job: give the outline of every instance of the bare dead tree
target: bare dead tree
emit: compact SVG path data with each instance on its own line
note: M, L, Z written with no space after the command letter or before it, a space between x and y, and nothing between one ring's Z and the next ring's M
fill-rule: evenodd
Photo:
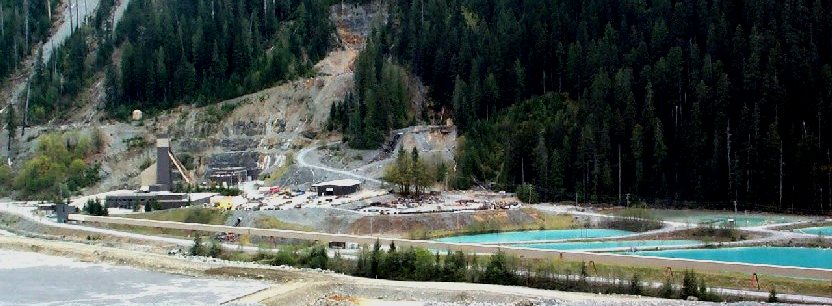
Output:
M726 131L726 142L727 150L728 180L728 185L729 199L731 196L730 194L733 189L733 180L732 169L731 146L731 140L730 123L729 119Z
M622 172L621 151L621 144L618 144L618 199L619 205L622 201Z
M3 7L4 6L0 5L0 36L5 36L5 28L4 23L5 25L4 18L4 14Z
M779 202L780 208L782 208L783 194L783 175L784 171L783 154L783 147L782 140L780 140L780 150L779 166L780 164L779 171Z
M29 9L28 0L24 0L24 5L25 25L25 46L29 46Z
M25 133L25 130L28 124L28 110L30 94L31 84L31 79L27 79L27 90L25 103L24 112L23 116L24 116L21 132L21 137L22 139Z

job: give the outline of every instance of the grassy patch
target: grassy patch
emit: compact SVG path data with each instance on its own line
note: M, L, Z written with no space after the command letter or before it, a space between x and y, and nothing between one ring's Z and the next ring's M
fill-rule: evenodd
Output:
M208 106L203 109L198 118L200 122L208 124L216 124L220 122L237 108L238 104L236 103L224 103L219 106L213 105Z
M254 221L254 227L266 229L283 229L287 230L308 231L312 231L313 229L309 227L297 224L284 222L272 216L261 216Z
M289 169L294 163L294 152L290 151L285 155L285 162L281 166L276 168L270 173L264 176L263 179L267 181L270 184L275 182L281 178Z
M162 210L146 213L132 214L126 215L123 217L138 219L146 219L160 221L169 221L189 223L195 223L217 225L224 225L226 220L230 215L230 213L226 211L208 208L194 207L188 207L190 208L185 208Z
M160 221L168 221L190 223L195 223L217 225L224 225L226 220L231 216L231 212L214 209L193 207L186 208L163 210L144 213L125 215L123 217L138 219L146 219ZM124 225L110 224L108 228L121 230L150 235L161 235L183 237L191 237L194 233L188 231L182 230ZM291 223L283 222L274 217L268 216L257 217L254 223L254 227L268 229L280 229L304 231L311 231L314 229L300 225ZM200 233L205 237L210 237L212 233Z
M185 208L162 210L145 213L132 214L120 216L122 217L138 219L146 219L158 221L169 221L189 223L195 223L217 225L221 225L225 224L225 220L230 216L230 212L207 208L190 207ZM149 235L157 235L181 237L190 237L193 233L189 231L173 229L159 228L114 224L102 225L104 227L119 230ZM203 236L208 236L213 233L202 233Z

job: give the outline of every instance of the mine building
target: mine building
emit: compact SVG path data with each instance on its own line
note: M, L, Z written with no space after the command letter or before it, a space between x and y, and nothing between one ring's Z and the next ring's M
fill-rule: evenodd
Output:
M353 179L343 179L341 180L337 180L319 183L312 185L312 189L316 192L318 196L341 196L351 194L356 192L360 190L360 186L361 182L357 180Z

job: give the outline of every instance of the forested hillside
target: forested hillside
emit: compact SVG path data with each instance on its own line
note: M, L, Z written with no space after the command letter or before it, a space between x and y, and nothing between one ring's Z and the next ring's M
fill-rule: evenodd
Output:
M51 25L50 17L60 0L0 0L0 80L5 79L11 72L20 67L22 59L30 55L33 45L43 41L49 32Z
M48 62L43 62L42 49L38 51L39 55L35 59L34 70L27 92L29 109L19 108L18 112L25 112L22 117L27 117L29 122L37 124L45 122L50 119L63 115L67 112L76 108L85 101L78 101L78 96L89 84L92 76L110 64L110 57L114 48L113 44L112 25L109 17L114 9L115 0L100 0L98 8L90 21L74 30L62 44L54 48Z
M546 200L575 199L577 193L580 201L616 201L621 193L648 200L692 200L714 206L738 201L739 207L821 212L832 210L830 145L832 101L832 3L823 0L751 1L683 0L585 0L581 1L541 0L411 0L390 2L391 19L378 35L379 48L393 63L405 65L426 83L437 106L453 108L455 121L465 136L458 158L455 186L462 188L491 182L508 189L526 181Z
M329 1L306 0L272 1L252 0L248 1L214 0L179 1L133 0L118 29L117 45L123 45L120 69L111 69L107 74L110 97L107 109L120 114L136 109L150 110L167 108L179 102L211 102L241 95L305 74L316 61L323 57L332 44L334 28L328 18Z
M71 35L63 45L57 47L49 62L36 62L30 93L30 108L26 110L30 123L43 123L89 102L78 96L92 85L96 74L103 73L106 112L118 118L125 118L134 108L150 112L167 109L182 102L210 103L252 92L308 73L312 65L325 55L333 43L333 27L329 19L329 1L298 0L294 1L171 1L133 0L128 6L121 21L114 31L111 18L114 7L114 0L102 0L93 18Z

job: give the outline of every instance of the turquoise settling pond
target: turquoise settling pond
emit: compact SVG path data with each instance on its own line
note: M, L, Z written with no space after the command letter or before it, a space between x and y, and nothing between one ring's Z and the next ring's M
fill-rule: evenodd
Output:
M802 221L806 220L806 218L798 216L767 214L747 213L739 212L739 213L716 211L692 210L651 209L651 213L660 219L670 221L685 223L694 225L699 224L709 224L717 227L727 225L729 219L733 219L736 227L750 227L774 224Z
M797 232L808 234L824 236L832 236L832 226L827 226L825 227L815 227L799 229L795 230Z
M559 240L585 238L598 238L615 237L628 235L634 233L628 231L609 229L571 229L567 230L548 230L528 231L506 232L482 234L457 236L448 237L437 239L437 241L459 243L510 243L526 241Z
M515 245L518 247L524 247L538 249L571 251L599 251L615 249L630 248L643 248L650 247L673 246L678 246L701 245L702 241L692 240L628 240L624 241L602 241L580 242L547 243L527 244Z
M673 258L703 260L757 264L761 264L810 268L815 268L832 269L832 249L793 247L739 247L735 248L703 249L668 250L666 251L645 251L629 252L625 254Z

